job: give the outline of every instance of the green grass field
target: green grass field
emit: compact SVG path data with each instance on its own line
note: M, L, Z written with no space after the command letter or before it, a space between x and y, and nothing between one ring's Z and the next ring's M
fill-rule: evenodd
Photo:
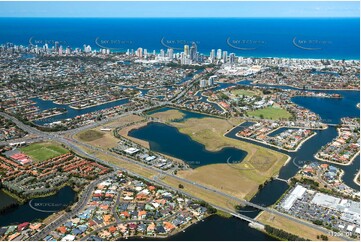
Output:
M272 107L268 107L266 108L265 108L253 111L247 112L248 116L251 117L261 117L262 114L264 119L269 119L277 120L282 119L287 119L291 117L292 115L286 110L280 108Z
M26 147L21 148L20 150L31 158L32 160L37 161L43 161L69 152L68 150L57 144L49 142L45 142L41 143L35 143L30 145Z
M231 92L232 94L242 96L242 95L249 96L256 96L257 94L256 92L248 90L240 89L236 90L232 90Z

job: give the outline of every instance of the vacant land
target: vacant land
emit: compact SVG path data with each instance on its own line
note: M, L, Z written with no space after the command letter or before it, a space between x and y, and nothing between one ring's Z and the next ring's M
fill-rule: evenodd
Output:
M179 184L181 184L185 187L181 190L191 195L207 202L213 205L214 205L231 210L235 210L235 205L239 204L235 201L219 195L209 190L207 190L203 189L191 184L182 182L176 178L171 177L167 177L161 180L163 182L170 186L178 189Z
M150 116L164 122L180 119L184 117L185 115L184 113L178 110L174 109L170 110L169 110L162 112L157 112L151 115Z
M78 137L82 140L87 142L96 140L103 137L104 135L104 133L94 130L86 130L86 131L79 133Z
M112 128L116 128L117 127L126 125L131 123L138 122L144 120L145 120L145 118L137 115L131 114L119 118L104 125L104 127Z
M191 170L178 172L179 176L204 184L231 194L241 198L249 199L255 195L258 190L258 186L263 183L271 177L277 174L288 158L287 156L272 150L234 139L225 137L224 134L232 128L241 121L236 119L227 120L211 118L206 118L200 119L189 119L181 123L170 123L174 126L178 128L180 132L189 135L192 139L205 145L206 150L217 151L225 147L232 147L244 150L248 153L246 157L241 163L223 164L217 164L204 166Z
M177 178L169 177L168 176L164 178L161 178L161 182L162 182L179 190L179 184L184 185L183 191L188 193L205 201L212 204L228 209L234 209L234 206L238 204L236 201L220 196L212 191L203 189L191 184L185 183ZM80 145L81 149L101 159L109 162L127 170L134 173L138 174L147 178L152 179L160 173L145 167L133 163L128 162L119 157L119 158L105 154L104 152L98 151L94 151L90 149Z
M31 158L32 160L37 161L42 161L62 155L68 153L69 151L58 144L53 142L40 142L42 143L38 143L30 144L29 146L21 148L20 150Z
M113 131L101 131L101 127L83 131L75 135L75 139L86 142L95 146L106 148L111 148L116 146L119 140L113 136Z
M304 225L292 221L284 217L269 213L270 212L261 212L261 213L257 218L256 220L264 224L266 224L278 229L281 229L288 232L296 235L300 237L314 241L321 240L316 237L322 234L326 235L329 239L330 240L341 240L328 234L325 234L320 231L316 230Z
M192 139L205 145L206 149L212 151L220 150L225 147L233 147L244 150L248 153L246 157L241 163L223 164L219 164L203 166L193 170L179 171L178 175L182 177L205 185L211 188L225 192L241 198L249 199L257 193L259 185L278 173L280 169L284 164L288 157L278 152L245 142L223 136L225 133L243 121L235 117L228 120L208 117L199 119L188 119L183 122L169 122L169 124L175 126L183 133L189 135ZM132 140L148 148L149 146L148 142L130 137L126 134L132 129L141 127L147 124L147 122L141 122L121 129L119 134ZM103 138L99 140L99 146L106 148L104 142L100 142ZM129 165L122 164L122 166L129 167Z
M247 115L251 117L257 117L261 118L277 120L282 119L287 119L293 116L286 110L281 108L275 107L266 107L268 108L258 109L260 110L251 111L247 112Z
M95 146L99 147L108 148L112 148L116 146L119 141L119 139L115 138L113 134L113 130L117 127L139 122L143 120L144 120L144 118L136 115L128 115L106 124L100 127L83 131L75 135L75 138L81 141L83 141ZM103 128L108 128L111 130L109 131L104 131L100 130Z

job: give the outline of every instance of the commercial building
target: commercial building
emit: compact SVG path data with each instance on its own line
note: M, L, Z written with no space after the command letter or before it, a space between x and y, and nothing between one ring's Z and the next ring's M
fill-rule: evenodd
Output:
M284 201L281 206L282 206L283 209L288 210L291 208L297 199L301 199L306 191L307 189L304 187L300 185L297 185L293 191L291 193Z
M203 88L207 86L207 81L203 79L201 79L200 82L200 88Z

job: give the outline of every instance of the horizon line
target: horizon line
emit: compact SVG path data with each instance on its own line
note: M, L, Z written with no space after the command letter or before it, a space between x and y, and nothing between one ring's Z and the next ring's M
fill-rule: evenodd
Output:
M272 18L283 19L290 19L288 18L297 19L337 19L335 18L341 19L345 18L352 19L360 19L360 16L307 16L303 17L297 16L296 17L290 16L266 16L254 17L248 16L250 17L244 16L246 17L234 16L227 17L221 16L220 17L214 16L207 17L205 16L191 16L187 17L181 16L177 17L165 16L153 16L145 17L141 16L127 17L116 17L96 16L0 16L0 18L40 18L38 19L45 18L82 18L84 19L89 18L93 18L116 19L132 19L136 18L141 19L163 19L167 18L178 19L190 19L194 18L211 19L244 19L246 18L251 19L249 18L256 19Z

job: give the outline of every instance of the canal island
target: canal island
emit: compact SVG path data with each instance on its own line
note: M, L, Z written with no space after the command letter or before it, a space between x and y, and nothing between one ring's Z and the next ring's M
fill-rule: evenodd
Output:
M319 49L326 48L327 42L301 42L291 37L288 44L297 50L288 57L262 57L269 54L249 55L243 51L262 51L267 41L235 41L230 37L215 45L209 46L201 41L169 41L163 36L160 42L149 39L147 43L128 40L106 41L99 37L92 41L72 44L59 38L45 41L34 35L26 45L17 40L0 42L0 241L81 241L152 240L360 240L360 90L360 58L335 58L331 56L314 56ZM97 25L92 19L70 20L56 18L49 21L55 25L75 22L74 26ZM199 20L183 19L185 25L190 25L221 26L218 19ZM124 20L136 29L142 26L134 19L103 20L109 25L109 20L125 27ZM229 24L243 23L241 19L228 19ZM252 19L251 26L263 20ZM301 56L305 50L311 57ZM143 19L137 19L147 26Z

